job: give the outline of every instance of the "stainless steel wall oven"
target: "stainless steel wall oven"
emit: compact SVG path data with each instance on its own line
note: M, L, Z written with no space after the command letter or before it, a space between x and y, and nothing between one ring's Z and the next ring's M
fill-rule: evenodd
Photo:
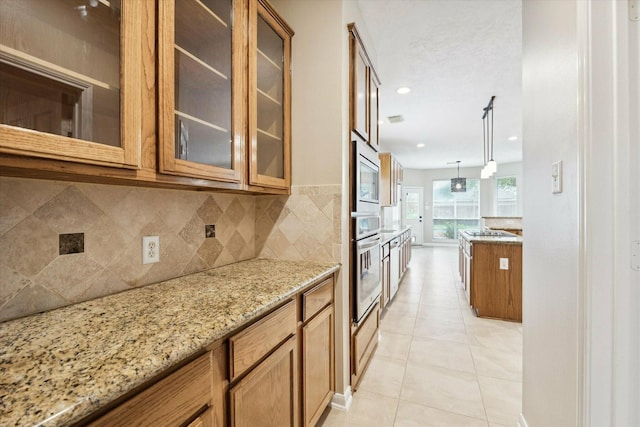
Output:
M365 317L378 301L381 291L381 259L380 230L381 226L379 196L379 160L376 152L365 143L358 141L353 141L353 162L354 168L352 177L353 189L353 210L352 214L353 246L353 276L352 283L353 321L357 324Z

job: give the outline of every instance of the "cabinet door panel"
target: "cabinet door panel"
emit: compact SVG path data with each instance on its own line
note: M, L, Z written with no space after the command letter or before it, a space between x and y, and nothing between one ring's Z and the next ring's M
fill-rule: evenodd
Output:
M290 185L290 52L290 47L292 32L266 3L254 0L250 2L250 27L254 30L250 33L249 72L249 132L250 148L249 179L251 185L287 189Z
M276 351L250 372L234 386L230 390L230 426L235 427L252 427L256 426L275 427L298 426L298 373L296 340L295 335L279 347Z
M369 133L369 145L377 151L379 151L379 135L378 131L379 123L379 84L373 70L370 70L370 85L369 89L370 97L370 110Z
M75 8L75 3L64 0L23 0L0 2L0 25L5 31L0 32L0 81L2 85L0 120L0 152L102 165L136 168L140 165L142 102L140 87L142 63L141 44L143 2L126 0L121 3L98 3L95 7Z
M186 0L180 1L168 0L159 3L159 45L158 49L159 69L159 152L160 156L159 169L164 173L210 179L241 184L244 176L243 101L242 33L235 28L241 28L244 16L241 0Z
M328 306L302 329L303 339L303 396L304 426L313 426L321 416L328 403L333 395L334 388L333 313L333 306Z

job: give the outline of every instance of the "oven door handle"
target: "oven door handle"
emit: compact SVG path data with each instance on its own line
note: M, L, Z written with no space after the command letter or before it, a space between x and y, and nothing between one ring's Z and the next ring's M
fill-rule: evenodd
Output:
M376 237L375 239L367 239L366 241L358 242L358 250L360 251L365 250L372 247L381 245L380 244L380 237Z

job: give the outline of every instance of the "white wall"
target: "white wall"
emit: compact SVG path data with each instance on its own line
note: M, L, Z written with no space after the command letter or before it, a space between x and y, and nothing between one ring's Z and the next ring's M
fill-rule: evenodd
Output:
M443 240L432 240L433 229L432 216L433 197L432 190L434 180L450 179L456 177L458 172L456 168L420 170L416 169L404 169L403 180L403 186L412 187L423 187L424 195L424 230L423 243L443 243ZM499 164L497 173L489 179L481 180L480 187L480 216L495 216L495 195L496 184L495 177L515 176L518 189L518 212L517 216L521 216L524 184L521 161L516 163ZM480 179L481 167L464 168L460 167L460 177Z
M529 427L566 427L578 425L579 315L578 262L579 258L578 111L578 77L577 1L523 1L523 173L526 186L523 215L524 236L523 255L523 414ZM559 160L563 160L564 190L561 194L551 194L551 164Z

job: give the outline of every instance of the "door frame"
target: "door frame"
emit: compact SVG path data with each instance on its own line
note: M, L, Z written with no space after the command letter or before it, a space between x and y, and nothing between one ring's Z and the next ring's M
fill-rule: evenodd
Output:
M402 186L402 192L405 193L410 190L419 190L420 196L420 206L421 218L420 222L421 224L420 229L421 227L420 233L416 233L417 230L412 230L412 234L416 236L416 239L415 245L424 245L424 220L425 222L424 213L424 187L414 186ZM402 217L403 225L408 225L403 222L405 222L406 208L406 198L403 194L402 201L402 208L401 213ZM417 236L421 236L419 244L418 242L418 237ZM412 241L412 245L414 244Z
M640 282L640 272L630 269L631 241L640 239L636 215L639 207L636 195L640 192L640 177L637 171L640 155L636 142L640 134L640 126L635 118L639 113L640 84L631 77L639 72L638 21L629 21L628 2L608 1L577 2L579 53L579 131L579 246L579 311L578 424L587 427L640 425L639 393L640 371L637 362L640 352L640 339L637 332L640 290L631 284Z

